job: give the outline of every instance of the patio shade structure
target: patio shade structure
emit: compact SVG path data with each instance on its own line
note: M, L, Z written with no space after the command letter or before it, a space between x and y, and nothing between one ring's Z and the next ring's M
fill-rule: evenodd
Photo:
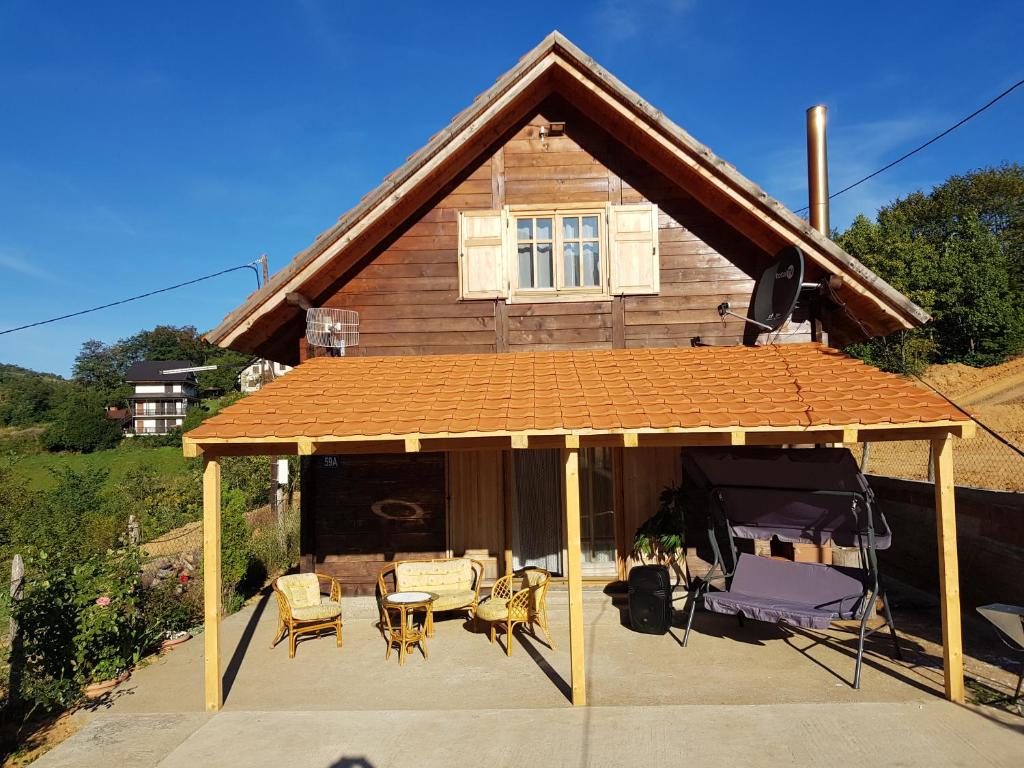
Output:
M184 436L184 454L204 461L205 700L208 711L222 706L220 647L220 457L240 455L324 454L560 448L564 466L572 704L586 704L584 664L578 475L581 446L637 447L816 444L929 439L934 457L946 698L964 700L952 460L953 437L973 437L975 423L949 403L895 375L881 372L826 346L814 343L776 346L620 349L464 355L326 358L309 359L287 375L220 412Z

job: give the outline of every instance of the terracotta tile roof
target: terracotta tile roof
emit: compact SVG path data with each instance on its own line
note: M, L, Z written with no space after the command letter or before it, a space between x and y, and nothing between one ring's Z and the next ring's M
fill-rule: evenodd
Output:
M315 358L216 415L187 434L192 440L270 438L286 439L369 436L396 436L474 433L598 431L878 425L969 419L944 400L896 375L884 373L818 343L761 347L723 347L569 351L475 355Z

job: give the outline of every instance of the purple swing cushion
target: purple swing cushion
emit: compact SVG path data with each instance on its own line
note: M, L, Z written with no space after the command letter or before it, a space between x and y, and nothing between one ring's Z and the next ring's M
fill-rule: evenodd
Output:
M865 591L862 570L821 564L784 561L742 553L739 558L729 590L725 592L710 592L704 595L704 605L710 611L731 615L741 614L749 619L773 623L782 621L795 626L812 629L826 629L832 620L855 618Z

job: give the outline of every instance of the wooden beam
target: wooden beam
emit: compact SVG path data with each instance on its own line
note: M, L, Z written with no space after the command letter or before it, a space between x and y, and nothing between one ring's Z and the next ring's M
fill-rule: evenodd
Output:
M854 428L848 428L843 430L842 443L846 445L852 445L858 442L858 430Z
M955 492L952 457L952 437L932 440L931 446L935 473L935 491L941 615L945 695L948 700L958 703L964 703L964 680L955 507Z
M420 438L416 437L406 437L404 441L405 448L405 452L410 453L416 453L420 452L421 445Z
M573 449L578 449L580 446L580 436L573 434L567 434L564 439L564 443L566 448Z
M303 310L308 310L313 306L309 299L304 295L297 291L294 291L286 293L285 298L287 304L298 307Z
M583 601L582 586L580 512L579 475L579 447L567 448L562 451L565 474L565 496L569 614L571 681L571 699L574 706L586 706L586 689L584 655Z
M732 431L730 441L732 446L741 446L746 445L746 433L742 431Z
M628 432L623 434L623 447L628 448L634 448L639 446L639 435L634 432Z
M514 449L527 449L529 446L529 439L527 435L523 434L515 434L511 436L511 447Z
M210 711L219 711L223 703L222 681L220 670L221 573L221 467L218 459L205 457L203 475L203 552L204 612L204 650L205 710Z
M298 455L303 456L314 455L316 445L312 439L306 438L299 438L297 442Z

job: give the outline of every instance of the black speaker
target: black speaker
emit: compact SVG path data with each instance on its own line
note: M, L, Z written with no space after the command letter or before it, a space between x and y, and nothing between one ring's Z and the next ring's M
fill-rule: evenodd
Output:
M630 623L635 631L652 634L665 634L670 629L672 618L672 592L668 567L663 566L647 565L633 567L629 573L628 586Z

